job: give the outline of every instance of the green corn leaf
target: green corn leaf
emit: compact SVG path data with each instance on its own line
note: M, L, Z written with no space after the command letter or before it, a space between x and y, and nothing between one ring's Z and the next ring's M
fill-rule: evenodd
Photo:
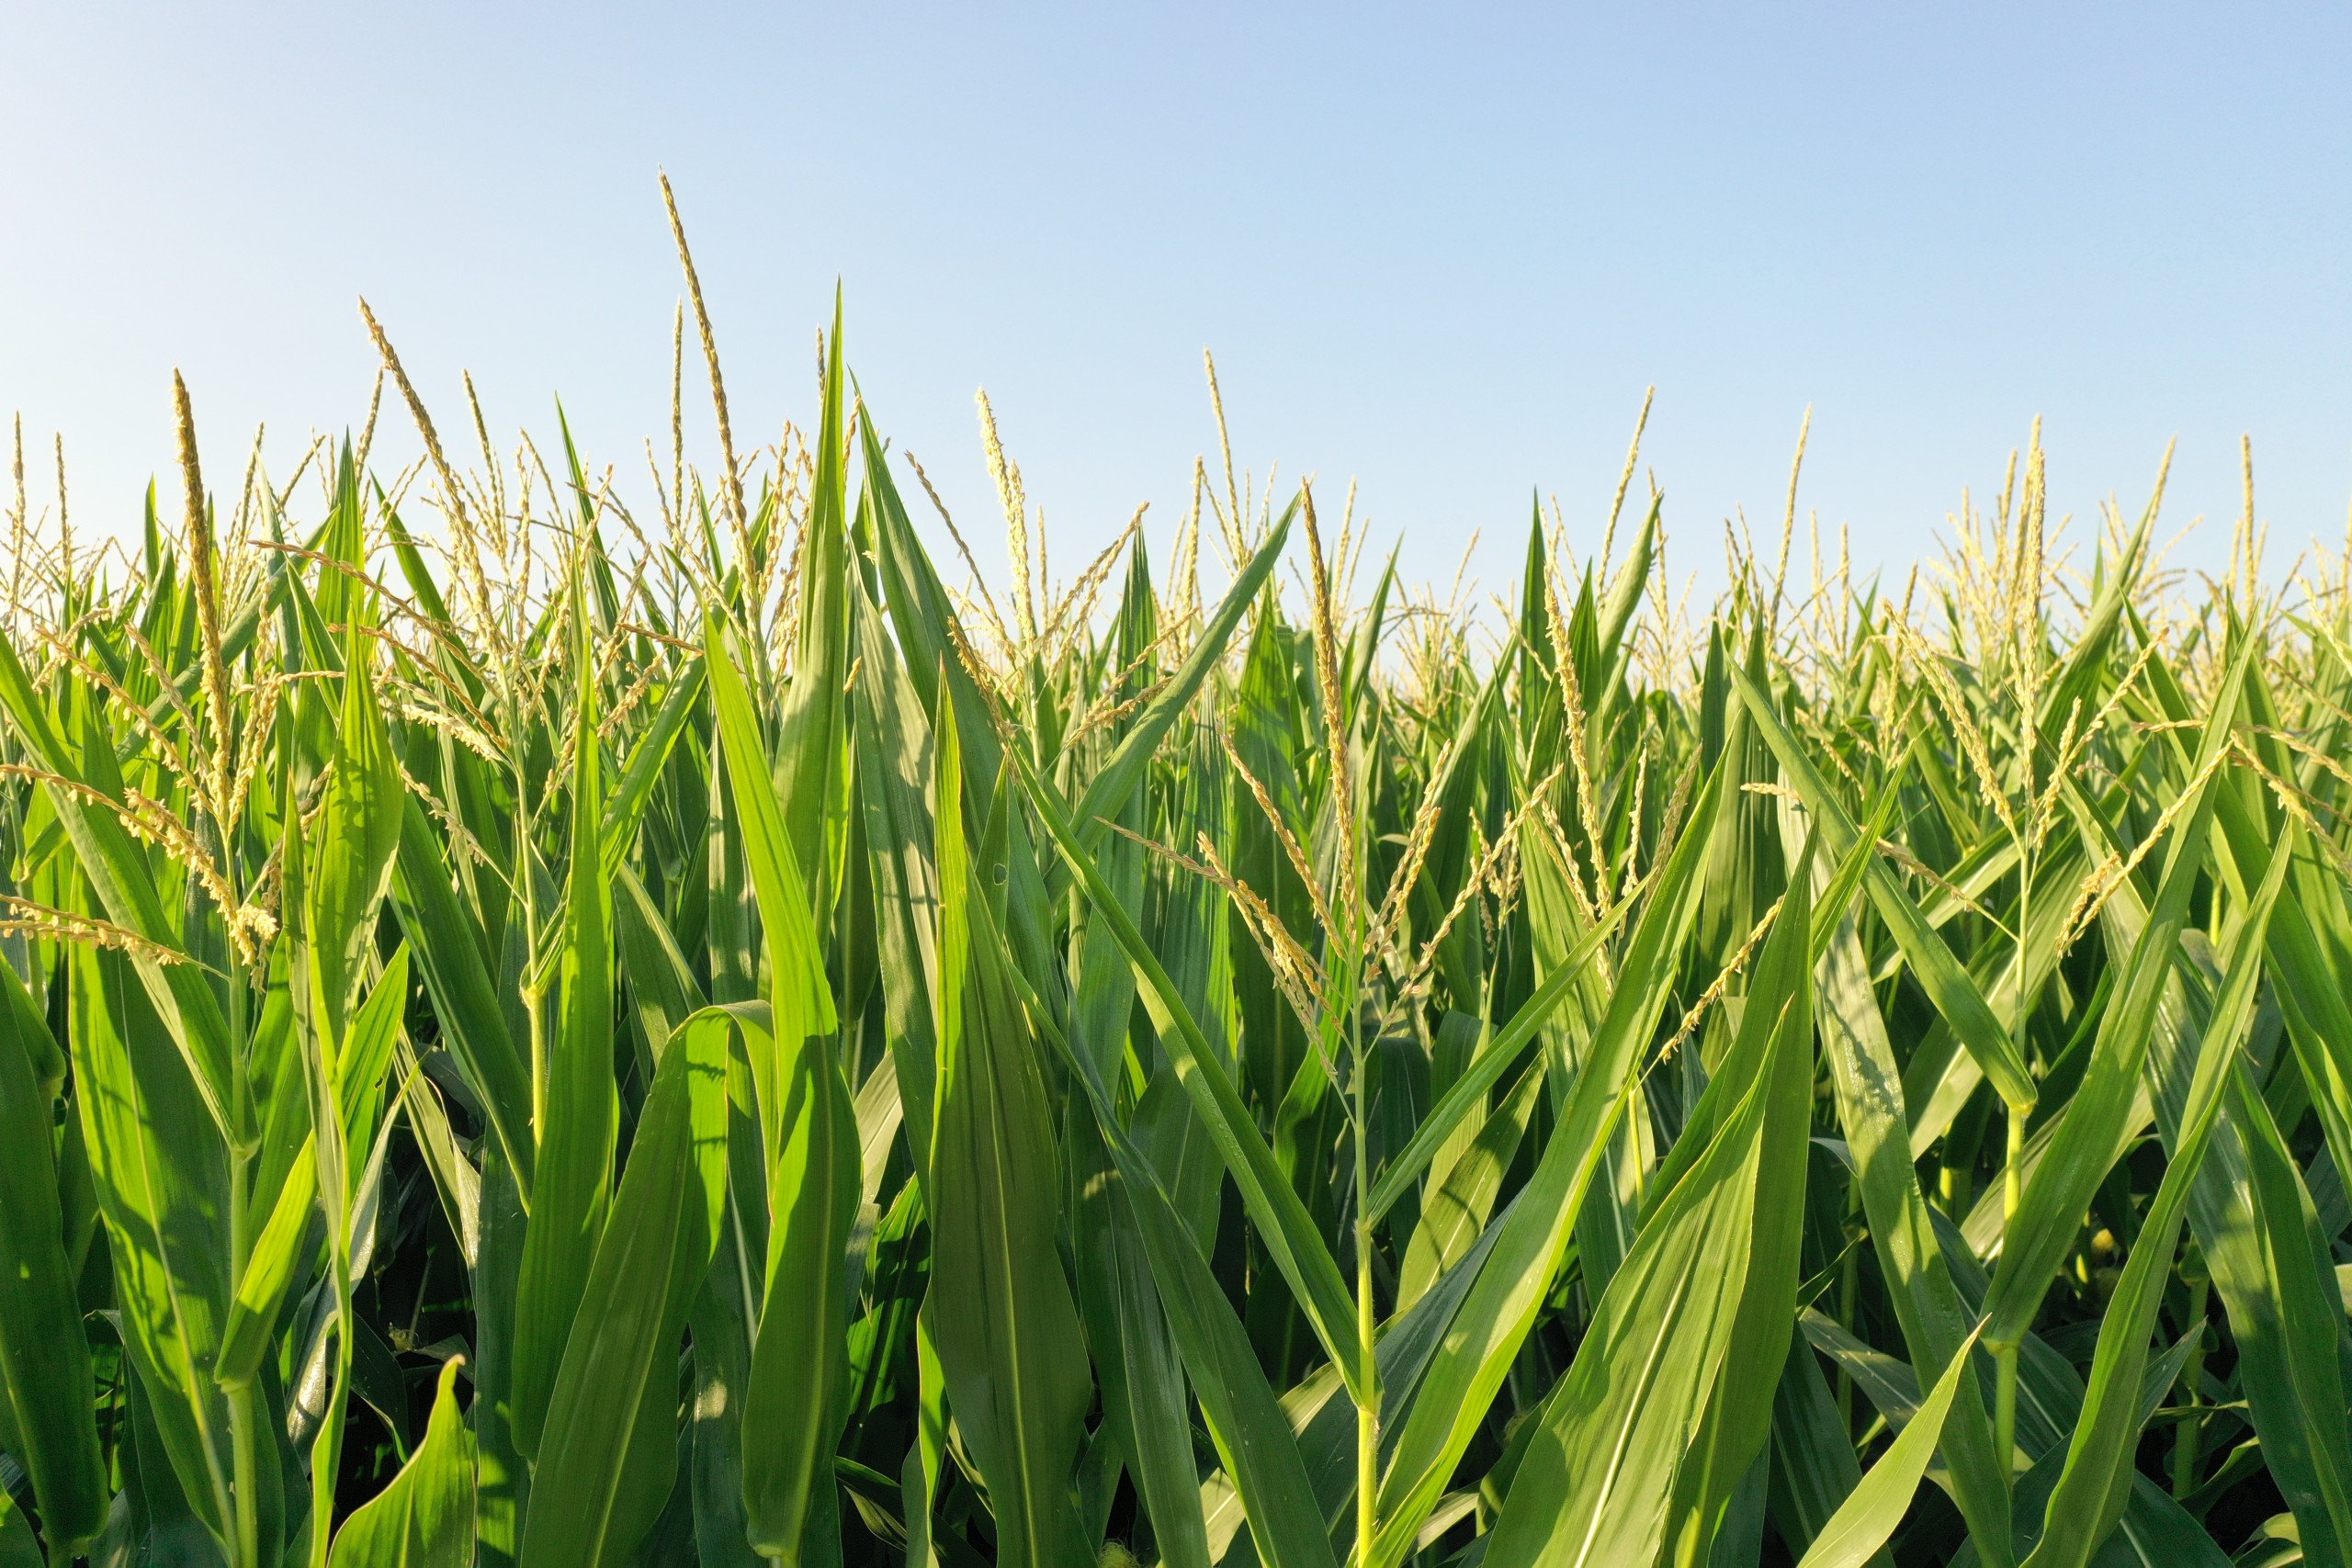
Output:
M768 1249L763 1301L749 1367L744 1421L754 1438L745 1455L742 1486L752 1541L764 1554L798 1563L813 1504L830 1493L832 1453L847 1412L849 1366L844 1349L849 1302L843 1277L861 1191L858 1130L844 1084L824 1040L808 1036L786 1048L781 1142L769 1179Z
M536 1093L537 1163L530 1224L525 1237L517 1296L518 1331L513 1394L516 1442L526 1458L537 1452L542 1424L591 1266L598 1255L611 1194L619 1110L613 1075L613 990L611 913L601 845L602 785L594 654L582 647L571 801L572 835L560 965L560 1015Z
M314 1134L307 1135L237 1280L216 1373L225 1387L243 1388L253 1382L269 1348L279 1313L301 1269L315 1262L315 1225L322 1186ZM351 1021L335 1073L340 1121L345 1132L344 1168L362 1166L376 1137L384 1100L384 1078L391 1060L408 990L407 948L401 947Z
M0 1568L46 1568L45 1559L39 1541L24 1512L10 1495L0 1494Z
M811 905L778 795L769 777L767 757L750 694L723 646L724 629L714 618L707 626L705 658L720 740L747 863L762 916L778 1042L831 1033L836 1027L833 999L808 911ZM771 1066L762 1078L763 1115L770 1122L769 1145L775 1148L777 1086ZM797 919L787 912L794 908L805 912Z
M670 1495L677 1461L677 1361L688 1308L710 1264L725 1201L727 1146L725 1030L689 1029L664 1056L643 1111L548 1403L518 1559L521 1568L605 1568L626 1562Z
M1239 571L1178 670L1154 694L1131 722L1111 757L1091 781L1069 814L1082 844L1091 849L1102 840L1105 823L1119 814L1139 784L1145 770L1163 739L1223 658L1233 633L1262 591L1282 554L1297 505L1294 502Z
M1815 920L1810 875L1814 847L1809 842L1791 867L1792 885L1756 965L1737 1034L1649 1191L1669 1192L1683 1168L1682 1150L1700 1150L1727 1113L1736 1086L1761 1082L1769 1098L1760 1138L1748 1262L1718 1383L1708 1403L1702 1430L1677 1483L1676 1553L1693 1561L1701 1545L1714 1546L1735 1489L1769 1440L1773 1401L1790 1341L1787 1325L1794 1314L1804 1227L1806 1156L1812 1116L1814 1015L1809 958Z
M1662 513L1662 498L1654 494L1626 557L1611 579L1608 595L1600 606L1594 646L1596 675L1600 665L1616 663L1629 626L1649 581Z
M1874 1560L1902 1520L1935 1452L1949 1415L1968 1376L1969 1358L1977 1338L1973 1331L1962 1343L1922 1404L1823 1528L1799 1562L1798 1568L1860 1568Z
M860 1148L855 1113L826 1036L835 1027L832 1004L790 826L770 776L748 694L724 651L714 622L707 659L724 755L768 947L775 1031L747 1032L767 1161L767 1251L760 1322L751 1353L745 1420L773 1438L747 1456L743 1493L753 1542L763 1552L798 1562L812 1519L830 1501L830 1456L846 1413L844 1268L860 1192ZM800 745L839 748L838 724L828 718L825 738ZM794 724L815 724L805 705ZM816 818L801 822L814 835Z
M455 1385L463 1359L453 1357L442 1365L424 1439L383 1492L356 1509L335 1534L329 1568L468 1568L474 1562L476 1492L474 1441L457 1406Z
M2326 1427L2311 1419L2301 1383L2318 1360L2297 1353L2286 1303L2296 1281L2276 1266L2296 1249L2273 1250L2255 1173L2255 1128L2245 1126L2224 1100L2188 1200L2188 1224L2228 1314L2239 1359L2237 1372L2271 1477L2315 1540L2328 1526L2320 1468L2326 1461L2312 1438ZM2178 1150L2203 1039L2188 984L2203 978L2200 961L2177 965L2157 1019L2148 1067L2154 1115L2168 1147ZM2282 940L2279 928L2297 916L2294 887L2299 832L2292 828L2264 861L2258 900L2269 901L2266 977L2287 1010L2295 942ZM2110 898L2104 918L2111 955L2129 952L2148 914L2136 890L2126 884ZM2300 1230L2301 1215L2280 1214ZM2226 817L2231 796L2224 793L2222 816Z
M664 769L669 765L680 737L686 733L704 694L706 667L698 660L681 669L650 723L632 743L619 778L605 801L601 831L608 875L623 869Z
M0 1398L4 1398L7 1447L30 1476L46 1533L65 1557L96 1537L104 1523L108 1494L96 1427L93 1370L68 1258L51 1135L53 1090L40 1080L39 1065L58 1055L58 1048L12 967L0 965Z
M1073 1113L1069 1142L1077 1201L1079 1294L1102 1392L1105 1418L1115 1433L1144 1499L1164 1562L1173 1568L1208 1568L1210 1557L1188 1418L1183 1360L1151 1271L1150 1257L1118 1168L1088 1110Z
M808 518L800 538L797 564L799 617L790 686L783 700L775 774L786 839L797 867L815 900L810 912L821 929L831 902L835 846L842 835L835 797L845 800L847 702L843 687L850 665L850 571L846 526L847 395L844 388L842 295L837 287L832 328L826 337L823 392Z
M933 815L925 797L931 769L930 725L879 613L854 581L858 602L854 620L859 637L859 668L853 727L863 826L871 882L879 982L909 1147L920 1170L928 1160L937 1064L932 1016L936 978L935 922L928 914L937 905L937 879L932 853Z
M13 962L0 965L0 1030L12 1034L30 1073L35 1094L53 1102L63 1090L68 1058Z
M1029 798L1101 920L1108 926L1134 969L1142 998L1183 1086L1231 1172L1253 1221L1323 1346L1341 1370L1352 1393L1368 1387L1373 1369L1360 1365L1353 1327L1354 1305L1329 1251L1172 980L1090 857L1049 786L1022 761L1022 777Z
M2306 1081L2323 1087L2313 1103L2338 1168L2352 1168L2352 919L2347 919L2341 880L2300 866L2291 875L2270 922L2268 961L2290 1041ZM2249 888L2264 881L2280 839L2246 795L2225 789L2216 798L2216 818L2237 884ZM2165 660L2148 660L2150 683L2162 716L2175 727L2194 722L2190 700ZM2249 668L2246 678L2247 695L2259 706L2266 705L2260 670ZM2191 763L2185 739L2175 732L2175 752L2183 766Z
M1402 1560L1440 1496L1530 1332L1560 1267L1582 1199L1636 1084L1632 1069L1657 1025L1679 953L1697 912L1698 879L1728 785L1728 766L1719 762L1696 798L1683 835L1662 870L1618 973L1620 981L1535 1169L1500 1225L1502 1230L1405 1417L1382 1480L1378 1511L1382 1524L1376 1561L1385 1564Z
M630 867L621 866L613 880L615 953L619 969L628 981L644 1055L639 1066L650 1082L656 1060L674 1032L704 1006L702 989L684 953L642 879Z
M1059 1180L1046 1088L1034 1041L988 934L991 922L956 812L942 810L937 829L941 974L935 1010L940 1067L926 1201L933 1220L933 1274L922 1314L937 1350L956 1422L989 1488L1001 1561L1011 1568L1057 1568L1088 1556L1070 1492L1091 1391L1080 1322L1055 1243ZM935 799L948 803L963 796L957 727L948 716L935 734Z
M1374 1218L1385 1216L1419 1177L1468 1116L1476 1111L1576 988L1589 980L1588 964L1619 927L1635 900L1625 897L1580 934L1552 972L1479 1054L1419 1124L1407 1146L1383 1168L1366 1206ZM1653 905L1674 891L1661 885L1649 890Z
M411 988L409 951L404 943L393 953L345 1031L334 1071L334 1083L346 1134L346 1163L358 1169L379 1134L388 1100L389 1077L401 1034Z
M538 1148L532 1131L533 1092L529 1067L505 1026L503 1006L484 960L486 940L458 897L455 880L437 834L421 803L412 796L403 805L392 899L449 1048L480 1097L506 1167L514 1175L526 1204L530 1201Z
M2038 1095L2019 1050L1991 1010L1979 987L1881 861L1870 862L1863 883L1874 908L1894 937L1915 974L1949 1024L2008 1104L2030 1108ZM1814 762L1781 719L1770 697L1741 669L1727 671L1751 718L1820 827L1826 852L1841 860L1857 843L1860 832Z
M2233 1066L2242 1034L2252 1016L2266 928L2284 877L2273 877L2248 914L2202 1043L2181 1137L2102 1323L2084 1409L2068 1449L2064 1468L2050 1498L2040 1541L2027 1561L2027 1568L2081 1568L2123 1513L2133 1473L2132 1464L2144 1418L2139 1409L2147 1347L2193 1187L2228 1086L2236 1085L2244 1106L2243 1076ZM2326 1416L2343 1431L2341 1389Z
M1519 1149L1544 1081L1541 1064L1526 1068L1520 1080L1481 1122L1466 1146L1435 1179L1434 1190L1425 1199L1406 1251L1397 1293L1399 1311L1410 1306L1444 1271L1464 1256L1486 1226L1504 1179Z
M1774 1410L1772 1484L1768 1505L1772 1524L1792 1551L1808 1548L1863 1479L1847 1422L1819 1367L1798 1329L1792 1335L1792 1352L1784 1357L1781 1382ZM1891 1568L1890 1559L1877 1558L1878 1568Z
M85 1144L110 1246L124 1350L145 1389L160 1450L152 1461L175 1476L196 1519L219 1540L227 1539L232 1517L228 1400L212 1376L229 1304L228 1155L183 1058L173 1045L129 959L83 948L73 953L71 1045Z
M1708 1149L1651 1216L1601 1300L1566 1379L1546 1401L1495 1523L1485 1558L1494 1568L1648 1562L1665 1539L1677 1467L1729 1347L1749 1257L1756 1184L1770 1097L1759 1079L1722 1124Z
M1957 1500L1986 1560L2007 1562L2011 1525L2007 1465L1996 1453L1995 1427L1976 1376L1956 1349L1971 1333L1967 1310L1947 1268L1910 1156L1901 1072L1875 996L1855 919L1840 918L1817 965L1824 1055L1828 1059L1840 1126L1858 1168L1861 1201L1895 1318L1914 1368L1956 1367L1962 1388L1943 1429L1943 1446Z
M2297 1497L2307 1552L2315 1559L2352 1539L2352 1424L2346 1417L2346 1385L2352 1383L2345 1340L2345 1314L2334 1261L2292 1153L2243 1066L2230 1083L2232 1118L2244 1130L2254 1176L2254 1202L2267 1267L2270 1317L2281 1329L2302 1442L2308 1445L2312 1461L2309 1478L2316 1485L2318 1508Z
M112 745L95 697L82 701L79 754L62 738L8 639L0 637L0 700L24 745L41 768L66 784L42 786L105 917L137 937L130 961L189 1069L190 1084L224 1140L238 1147L247 1134L232 1121L229 1031L209 981L183 953L173 922L167 919L148 864L117 814L121 798Z
M1257 1556L1275 1568L1333 1568L1334 1556L1301 1446L1260 1364L1246 1331L1148 1156L1121 1127L1108 1089L1091 1061L1056 1032L1033 989L1011 971L1008 975L1033 1020L1054 1043L1087 1096L1094 1127L1117 1172L1117 1191L1090 1193L1090 1201L1126 1199L1168 1327L1195 1392L1210 1435L1250 1526ZM1160 1514L1174 1513L1174 1505L1154 1502Z
M310 831L310 863L304 874L313 1014L326 1039L340 1045L368 953L372 951L377 912L386 891L401 832L405 789L371 677L373 642L356 626L349 634L341 711L335 728L334 760L317 824Z
M2098 1029L2090 1066L2070 1100L2050 1155L2028 1179L2017 1213L2009 1222L1986 1311L1985 1343L1996 1348L2015 1345L2031 1320L2096 1190L2118 1154L2153 1031L2154 1018L2188 913L2212 816L2217 783L2208 776L2170 839L2156 902L2137 941ZM2199 771L2222 753L2253 644L2250 640L2224 680L2199 741Z
M238 1280L236 1292L224 1329L217 1373L225 1388L239 1389L248 1386L258 1374L263 1358L267 1354L277 1316L297 1273L313 1254L319 1195L315 1138L305 1136L300 1154Z
M749 1377L752 1310L756 1304L756 1279L729 1214L722 1229L716 1257L688 1317L694 1368L687 1439L691 1450L685 1483L689 1488L698 1562L713 1568L756 1568L763 1560L752 1545L743 1495L746 1450L742 1401ZM730 1123L730 1145L736 1130L756 1128L755 1120L738 1118Z

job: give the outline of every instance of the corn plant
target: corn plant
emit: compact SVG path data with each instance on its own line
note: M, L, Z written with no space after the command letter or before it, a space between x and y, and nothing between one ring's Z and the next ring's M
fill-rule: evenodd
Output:
M371 312L383 373L361 433L216 491L179 386L177 480L131 545L93 547L17 487L0 711L0 1563L1078 1568L1602 1568L1621 1564L2345 1563L2351 1550L2352 843L2342 820L2352 698L2352 568L2263 587L2250 501L2228 578L2196 584L2154 559L2162 478L2140 516L2106 515L2079 559L2048 518L2038 437L1988 513L1955 516L1944 554L1895 595L1840 566L1792 581L1793 494L1776 567L1735 536L1723 595L1696 617L1668 599L1664 500L1534 518L1516 592L1485 610L1363 569L1357 520L1205 465L1160 570L1136 525L1067 581L982 402L1014 579L944 578L915 519L937 500L854 390L837 304L808 430L739 455L707 311L676 229L717 431L716 466L686 462L683 307L670 453L641 483L555 439L456 457ZM397 471L370 461L379 416L413 423L424 456Z

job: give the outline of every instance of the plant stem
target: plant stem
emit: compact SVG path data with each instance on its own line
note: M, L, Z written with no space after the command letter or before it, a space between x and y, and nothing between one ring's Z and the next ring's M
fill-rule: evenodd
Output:
M2204 1323L2209 1303L2210 1282L2192 1247L2189 1258L2184 1262L2183 1272L2188 1274L2190 1299L2187 1316L2199 1336L2180 1375L2181 1403L2191 1407L2199 1405L2202 1370L2206 1355ZM2171 1491L2175 1498L2184 1498L2195 1489L2201 1442L2201 1418L2193 1416L2182 1420L2177 1427L2171 1464Z
M1357 1568L1369 1568L1376 1526L1378 1431L1378 1395L1376 1381L1367 1376L1367 1385L1358 1403L1357 1444ZM1359 1185L1357 1233L1358 1263L1356 1285L1359 1364L1368 1370L1374 1365L1374 1309L1370 1257L1371 1227L1362 1217L1365 1193ZM1364 1142L1360 1126L1358 1134L1358 1160L1364 1158Z
M2032 1002L2029 935L2033 870L2032 842L2018 837L2019 884L2015 936L2016 1001L2012 1036L2020 1055L2024 1053ZM2019 1348L2008 1344L1996 1350L1996 1446L2005 1486L2013 1484ZM2004 1247L2007 1246L2021 1200L2022 1165L2030 1108L2011 1101L2007 1104L2007 1135L2002 1182ZM2024 768L2028 812L2032 811L2033 780L2031 740L2033 716L2029 704L2023 720L2029 736Z
M1363 1037L1361 1009L1351 1005L1350 1021L1353 1068L1351 1089L1354 1152L1357 1350L1363 1376L1357 1404L1357 1505L1355 1568L1371 1568L1377 1523L1378 1440L1379 1396L1375 1369L1375 1314L1372 1262L1373 1227L1369 1215L1371 1186L1368 1129L1367 1062ZM1348 965L1351 979L1361 976L1360 965Z
M233 937L227 985L232 1066L231 1121L233 1134L228 1153L228 1214L232 1282L242 1280L251 1258L254 1240L248 1209L249 1161L253 1148L251 1088L243 1055L247 1038L248 1002L244 970L234 955ZM263 1418L251 1382L227 1392L232 1461L229 1518L233 1568L261 1568L258 1506L259 1475L257 1425ZM215 808L214 828L221 876L233 904L239 898L234 832Z
M1997 1459L2006 1481L2013 1475L2019 1348L2011 1344L1996 1349L1996 1447ZM2017 1213L2021 1193L2021 1163L2025 1142L2026 1109L2012 1104L2007 1111L2007 1155L2003 1180L2003 1205L2005 1235Z

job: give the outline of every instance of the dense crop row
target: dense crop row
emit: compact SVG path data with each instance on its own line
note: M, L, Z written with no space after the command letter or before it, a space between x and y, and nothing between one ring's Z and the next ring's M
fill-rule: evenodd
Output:
M359 442L318 449L287 486L208 491L183 394L182 487L126 558L20 522L1 663L0 1562L613 1563L1069 1567L1135 1556L1181 1568L1937 1562L2346 1562L2352 1529L2343 1163L2352 1156L2352 887L2343 826L2352 626L2340 581L2262 598L2248 569L2191 600L2152 565L2153 518L2109 518L2078 572L2049 558L2038 450L1944 564L1894 598L1818 568L1805 591L1735 549L1732 590L1694 626L1667 602L1657 504L1605 514L1611 542L1579 570L1539 514L1516 603L1484 620L1364 575L1306 489L1267 504L1212 477L1158 577L1133 532L1064 591L1034 567L1018 474L994 447L1022 579L1002 604L946 587L910 525L902 464L848 389L835 322L813 434L738 463L720 394L717 478L660 462L638 513L564 446L458 472L384 339L386 403L413 415L430 456L379 487Z

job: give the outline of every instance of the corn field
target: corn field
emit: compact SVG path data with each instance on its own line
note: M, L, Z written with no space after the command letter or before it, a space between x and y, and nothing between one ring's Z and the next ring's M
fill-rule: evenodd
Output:
M225 491L180 388L178 462L131 544L77 548L64 504L28 502L21 435L0 711L0 1563L1004 1568L1545 1568L2346 1562L2352 1545L2347 1161L2352 1159L2352 581L2336 560L2266 587L2249 516L2226 580L2165 570L2157 504L2098 519L2078 547L2048 517L2038 440L1936 562L1892 589L1731 537L1726 591L1695 614L1669 592L1662 500L1534 514L1517 590L1483 608L1364 567L1357 521L1209 461L1157 570L1137 525L1066 583L983 408L1016 581L944 576L920 539L936 498L854 392L837 308L807 432L740 457L692 263L678 382L708 381L718 459L688 465L684 406L665 452L605 469L560 439L496 453L475 409L438 427L371 314L384 371L365 428ZM379 418L413 423L425 456L394 473L369 462Z

